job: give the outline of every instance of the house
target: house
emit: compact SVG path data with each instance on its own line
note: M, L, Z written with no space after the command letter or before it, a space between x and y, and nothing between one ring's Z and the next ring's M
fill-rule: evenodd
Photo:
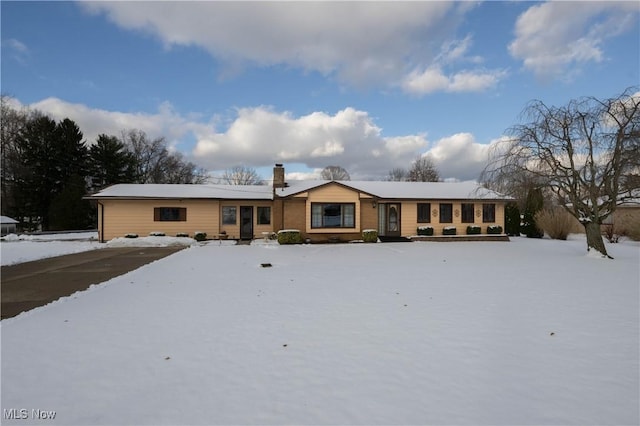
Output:
M16 229L19 222L16 220L7 216L0 216L0 236L3 236L16 233Z
M99 239L105 241L131 233L146 235L152 232L164 232L167 236L182 233L206 232L210 238L225 235L233 239L252 239L284 229L299 229L304 239L314 242L361 239L363 229L376 229L381 237L408 237L416 235L418 227L431 226L435 235L442 235L445 228L456 227L458 234L465 233L467 225L478 225L485 234L487 226L501 226L504 230L504 205L510 198L484 188L472 182L443 183L435 182L315 181L285 182L284 168L278 163L274 169L274 181L272 187L266 186L122 184L111 186L87 198L97 201Z

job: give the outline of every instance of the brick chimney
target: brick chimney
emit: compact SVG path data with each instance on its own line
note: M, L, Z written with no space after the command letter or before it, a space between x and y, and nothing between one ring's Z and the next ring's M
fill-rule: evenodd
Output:
M273 187L274 191L278 188L284 188L287 186L285 182L285 170L282 164L275 164L275 166L273 170Z

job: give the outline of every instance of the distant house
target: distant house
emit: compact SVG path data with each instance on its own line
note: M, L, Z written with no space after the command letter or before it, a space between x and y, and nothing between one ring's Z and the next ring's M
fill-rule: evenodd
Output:
M102 242L131 233L146 235L152 232L164 232L167 236L182 233L206 232L209 237L215 237L223 234L233 239L252 239L284 229L299 229L304 238L314 242L361 239L364 229L376 229L381 237L408 237L416 235L418 227L432 227L435 236L442 235L445 228L456 228L459 235L465 233L468 225L479 226L484 234L489 226L501 226L504 230L504 205L510 198L484 188L472 182L447 183L351 181L307 181L285 182L283 166L275 165L273 186L187 185L120 184L109 187L87 198L97 201L99 238Z
M16 233L18 221L12 218L5 216L0 216L0 236L4 236L10 234Z

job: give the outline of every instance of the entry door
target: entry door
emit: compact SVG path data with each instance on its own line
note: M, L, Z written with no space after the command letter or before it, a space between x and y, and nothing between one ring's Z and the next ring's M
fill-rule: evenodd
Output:
M254 234L253 231L253 206L240 206L240 238L243 240L249 239L253 239Z
M400 204L392 204L386 204L386 219L387 217L386 226L386 236L400 236Z

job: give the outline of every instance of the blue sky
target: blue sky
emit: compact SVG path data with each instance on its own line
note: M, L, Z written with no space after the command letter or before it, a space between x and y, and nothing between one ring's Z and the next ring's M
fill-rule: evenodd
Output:
M488 149L515 123L527 102L536 98L554 106L582 96L611 97L640 82L640 2L630 2L238 2L1 2L2 93L12 96L17 104L41 110L58 119L69 117L80 125L90 145L100 133L119 135L124 129L140 129L153 137L164 136L171 147L216 175L234 165L251 166L267 179L274 163L284 163L289 179L315 177L325 165L340 165L349 171L354 179L383 179L395 167L407 167L418 154L431 156L444 179L474 180L485 165Z

